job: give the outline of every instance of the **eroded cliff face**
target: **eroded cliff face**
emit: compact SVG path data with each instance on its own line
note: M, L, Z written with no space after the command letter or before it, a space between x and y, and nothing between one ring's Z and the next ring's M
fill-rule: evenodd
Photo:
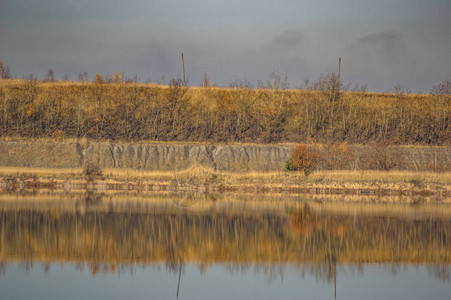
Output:
M106 168L129 168L141 170L179 170L186 169L193 165L200 165L217 170L236 171L262 171L281 170L285 161L290 156L290 147L270 146L222 146L187 144L157 144L145 143L135 144L105 143L101 143L91 143L84 149L83 156L85 160Z
M40 140L12 140L8 141L0 141L0 166L55 168L80 168L86 163L93 163L103 168L128 168L142 170L183 170L195 165L200 165L217 170L230 171L270 171L281 170L291 151L291 147L266 145L256 146L185 144L171 143L123 143L91 142L84 144L76 142Z
M0 166L44 168L80 168L88 163L92 163L102 168L127 168L139 170L154 170L167 171L188 169L192 166L201 165L215 170L236 172L253 171L278 171L283 170L285 162L291 155L291 145L217 145L178 143L159 143L155 142L131 143L88 141L81 141L30 139L5 139L0 141ZM435 147L397 146L390 149L397 161L395 169L418 171L451 171L451 147ZM369 155L364 153L372 146L353 146L355 150L355 159L350 169L365 169L372 168L367 162ZM320 164L317 169L323 169L328 167Z

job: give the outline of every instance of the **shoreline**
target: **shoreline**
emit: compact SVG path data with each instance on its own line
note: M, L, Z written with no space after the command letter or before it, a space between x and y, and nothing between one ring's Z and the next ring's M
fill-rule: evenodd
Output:
M98 193L141 193L145 194L162 192L183 193L209 193L258 194L278 195L351 196L362 197L362 202L365 197L402 197L408 199L413 203L438 202L451 203L451 172L440 173L396 171L385 172L379 171L318 171L313 173L308 177L298 173L276 172L251 172L237 173L216 171L206 168L198 167L180 171L139 171L128 169L107 169L101 170L101 174L93 175L85 175L82 169L52 169L0 167L0 191L14 193L37 191L53 193L73 193L77 194L89 192Z

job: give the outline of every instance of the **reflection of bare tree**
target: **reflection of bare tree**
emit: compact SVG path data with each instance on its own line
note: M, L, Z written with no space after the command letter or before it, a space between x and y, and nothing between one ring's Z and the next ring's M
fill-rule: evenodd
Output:
M282 280L283 280L285 267L284 265L276 264L268 264L270 265L264 264L258 264L254 266L254 273L256 274L263 273L265 276L267 282L269 283L276 280L278 277Z
M181 208L186 208L194 206L198 204L204 199L205 195L197 192L189 191L190 192L185 192L182 197L172 199L173 204ZM177 185L177 191L179 187Z
M43 265L45 274L46 272L47 274L50 270L50 263L46 262L48 263L44 263Z
M249 269L249 264L245 263L230 263L225 266L226 270L231 274L245 274Z
M101 203L103 195L102 194L91 191L86 191L84 197L82 205L84 205L88 208L92 206L98 205Z
M396 276L404 270L403 268L404 266L399 263L392 263L388 268L387 266L387 271L389 271L394 277Z
M200 274L204 276L205 275L209 265L205 263L200 263L198 266L198 267Z
M433 275L436 278L444 282L449 282L451 277L450 276L450 272L451 270L449 266L445 265L431 265L426 267L427 271L428 269L429 274Z
M168 260L165 264L166 268L166 272L167 271L171 273L178 273L179 271L179 263L177 262L170 262Z

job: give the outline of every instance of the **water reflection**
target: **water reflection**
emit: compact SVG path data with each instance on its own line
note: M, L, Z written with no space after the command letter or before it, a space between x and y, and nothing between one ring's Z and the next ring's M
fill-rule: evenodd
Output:
M268 283L280 278L283 282L287 266L303 277L308 274L317 280L337 287L337 274L360 272L370 263L384 264L394 276L407 264L423 265L428 274L442 282L450 282L451 244L449 237L451 230L451 218L436 213L424 214L408 213L417 210L411 207L402 213L393 210L389 214L387 208L374 213L340 210L324 211L316 203L275 201L273 206L262 202L251 204L235 203L232 209L218 209L224 203L214 198L194 209L185 209L172 200L162 199L158 202L105 201L97 195L89 195L88 200L52 203L0 203L0 273L5 274L8 264L19 262L23 270L30 271L37 262L47 274L53 263L71 264L79 271L89 270L93 277L129 272L133 273L134 268L158 266L177 277L177 297L185 279L184 272L185 266L195 264L201 275L221 263L228 274L242 274L246 273L263 274ZM199 203L200 199L183 197L184 205L193 202ZM249 205L257 206L258 210L249 209Z
M305 262L400 263L415 263L446 264L451 262L451 247L449 237L451 230L451 218L419 217L402 216L327 214L318 212L306 205L296 209L286 208L284 213L258 212L245 212L191 211L180 209L157 209L153 207L140 207L139 211L127 208L118 210L111 203L106 210L76 210L70 211L62 209L41 210L21 208L17 209L0 208L0 258L4 260L17 259L27 261L86 261L94 265L98 263L120 263L161 262L175 263L188 261L201 263L230 262L242 263Z

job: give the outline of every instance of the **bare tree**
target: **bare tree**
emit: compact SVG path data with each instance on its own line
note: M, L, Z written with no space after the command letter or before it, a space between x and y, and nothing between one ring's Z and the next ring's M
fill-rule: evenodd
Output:
M4 65L2 61L0 59L0 79L8 79L10 78L10 74L9 67Z
M253 85L247 80L242 80L237 77L234 77L230 83L229 82L229 87L234 88L253 88Z
M298 88L300 89L307 90L311 89L310 77L308 75L304 80L303 78L303 82Z
M26 80L33 81L37 81L38 79L38 77L32 73L30 73L27 75L22 77Z
M93 82L98 83L96 84L100 84L104 83L104 79L101 74L97 73L94 78Z
M289 84L288 77L285 73L285 75L282 80L282 76L275 71L272 71L272 72L268 74L268 79L266 83L266 85L262 80L258 80L257 85L258 88L277 89L287 89L289 88Z
M202 85L203 87L207 87L211 86L211 82L209 76L208 77L207 73L204 73L202 80Z
M122 77L118 71L115 71L113 78L113 82L116 83L122 83Z
M81 74L80 72L78 79L79 77L79 81L84 82L88 81L88 73L86 72L82 72Z
M411 94L412 92L411 90L403 88L401 84L398 81L394 86L392 90L393 90L393 93L398 95Z
M46 75L45 80L48 81L53 82L55 80L54 75L54 70L51 68L49 68Z
M434 85L431 89L430 93L432 94L439 95L450 95L451 93L451 78L449 78L442 81L436 85Z

